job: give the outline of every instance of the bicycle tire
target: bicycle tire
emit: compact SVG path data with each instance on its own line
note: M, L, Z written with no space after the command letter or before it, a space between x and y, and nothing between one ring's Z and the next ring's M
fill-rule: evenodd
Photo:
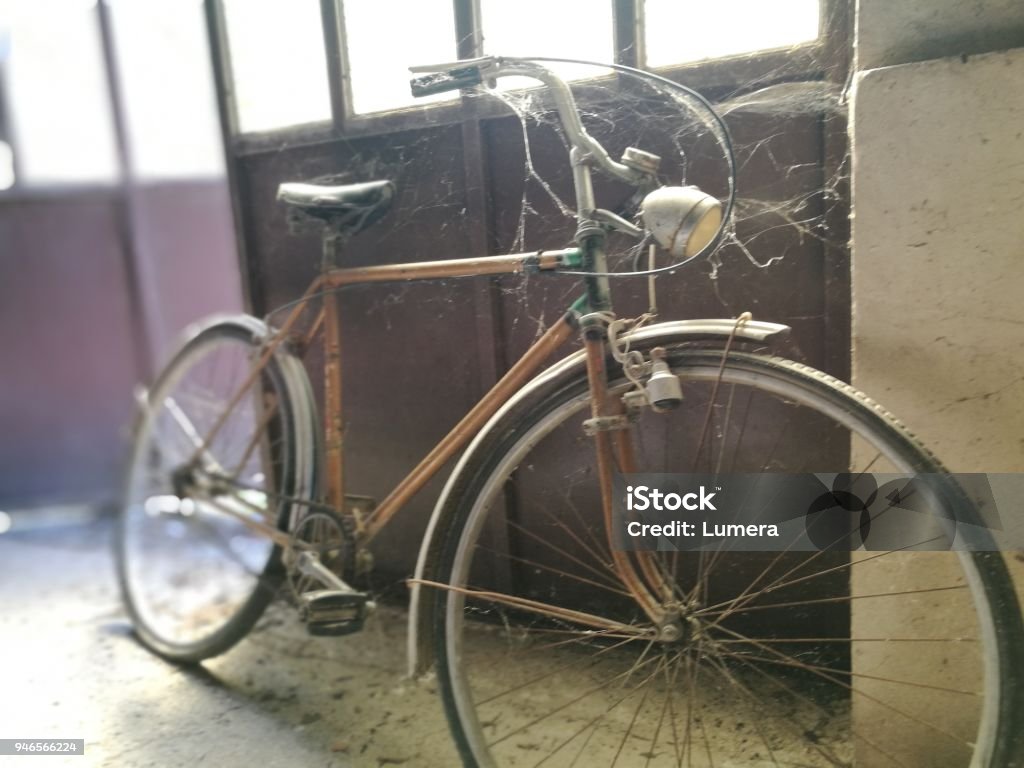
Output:
M225 652L248 634L278 590L284 576L281 547L262 537L246 538L248 530L225 514L220 518L194 503L190 516L180 512L186 500L181 497L171 517L145 509L148 501L174 496L173 483L163 458L164 452L183 458L194 446L166 447L176 438L155 428L172 406L185 413L179 402L188 391L183 384L195 380L192 411L184 415L209 428L220 412L206 401L210 394L200 384L204 378L226 400L241 386L269 333L261 321L248 316L214 318L192 332L148 390L137 415L115 538L115 556L121 593L137 638L159 656L178 663L195 663ZM277 491L289 497L313 498L315 479L315 414L307 377L299 361L283 348L271 357L259 378L262 398L272 397L276 405L255 419L257 404L246 407L250 398L243 398L227 425L212 443L210 451L241 452L245 470L259 481L261 470ZM293 513L292 504L264 496L268 516L280 530L287 530ZM177 607L187 598L194 600L186 607L196 616L220 611L208 630L193 631L191 625L200 621ZM185 546L165 534L159 527L184 535ZM276 432L273 450L267 448L265 435ZM149 462L158 462L159 472L147 475ZM213 600L201 601L203 590L213 590ZM217 585L218 576L228 577L231 586ZM244 443L238 429L252 428ZM252 439L259 444L256 449L244 449ZM201 578L201 574L213 570L213 578ZM175 625L171 612L182 612ZM173 545L176 554L162 553ZM224 594L230 595L230 602L223 606ZM238 565L225 573L232 561Z
M466 765L502 765L487 745L473 690L467 681L466 598L454 589L465 589L487 513L486 508L516 469L527 462L539 443L587 405L587 381L581 371L571 381L557 380L518 403L494 424L452 490L439 519L439 530L447 531L425 577L447 587L432 590L435 652L441 694L453 736ZM1002 556L997 552L960 553L959 561L967 574L983 646L984 700L970 765L991 768L1010 768L1024 764L1024 737L1015 726L1024 718L1024 631L1016 595ZM831 419L840 418L877 441L889 453L903 472L943 473L942 465L889 413L851 386L799 363L765 355L732 352L722 370L722 381L755 381L774 388ZM671 368L686 381L702 374L706 380L718 374L723 354L721 349L697 349L667 343ZM905 765L891 754L878 764ZM505 666L504 672L520 682L524 676ZM535 749L542 737L523 738ZM488 728L499 722L504 714L490 718ZM655 347L659 339L648 339L642 346ZM616 379L610 387L624 387L624 380ZM619 370L610 359L608 371ZM533 751L530 764L541 754ZM644 757L642 764L651 764L651 757ZM589 758L583 764L598 764Z

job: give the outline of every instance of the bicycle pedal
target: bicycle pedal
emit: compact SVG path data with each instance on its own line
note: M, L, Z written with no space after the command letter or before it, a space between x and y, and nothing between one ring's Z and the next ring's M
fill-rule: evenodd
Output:
M350 634L362 630L367 616L371 613L375 606L366 593L324 589L305 593L300 597L299 614L309 633L318 636L336 636Z

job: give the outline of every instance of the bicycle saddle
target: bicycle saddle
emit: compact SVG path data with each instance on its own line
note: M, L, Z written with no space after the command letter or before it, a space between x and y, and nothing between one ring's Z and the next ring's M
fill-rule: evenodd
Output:
M322 220L342 234L353 235L379 220L389 209L394 196L394 185L387 179L361 183L328 186L308 183L283 183L278 187L277 199L285 203L300 214Z

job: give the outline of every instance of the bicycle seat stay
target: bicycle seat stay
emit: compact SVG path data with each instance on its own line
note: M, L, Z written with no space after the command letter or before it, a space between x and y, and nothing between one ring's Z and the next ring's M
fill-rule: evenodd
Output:
M389 209L393 199L395 190L393 183L387 179L343 185L324 185L309 183L282 183L278 188L277 199L285 203L298 215L322 220L340 234L351 236L365 229L382 218Z

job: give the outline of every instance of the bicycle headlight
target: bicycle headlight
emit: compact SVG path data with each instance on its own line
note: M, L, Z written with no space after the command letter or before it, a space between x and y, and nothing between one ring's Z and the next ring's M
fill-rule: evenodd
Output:
M680 187L662 187L650 193L644 198L641 215L646 229L654 236L655 240L675 258L690 257L698 253L713 239L719 228L722 220L722 207L719 201L694 186Z

